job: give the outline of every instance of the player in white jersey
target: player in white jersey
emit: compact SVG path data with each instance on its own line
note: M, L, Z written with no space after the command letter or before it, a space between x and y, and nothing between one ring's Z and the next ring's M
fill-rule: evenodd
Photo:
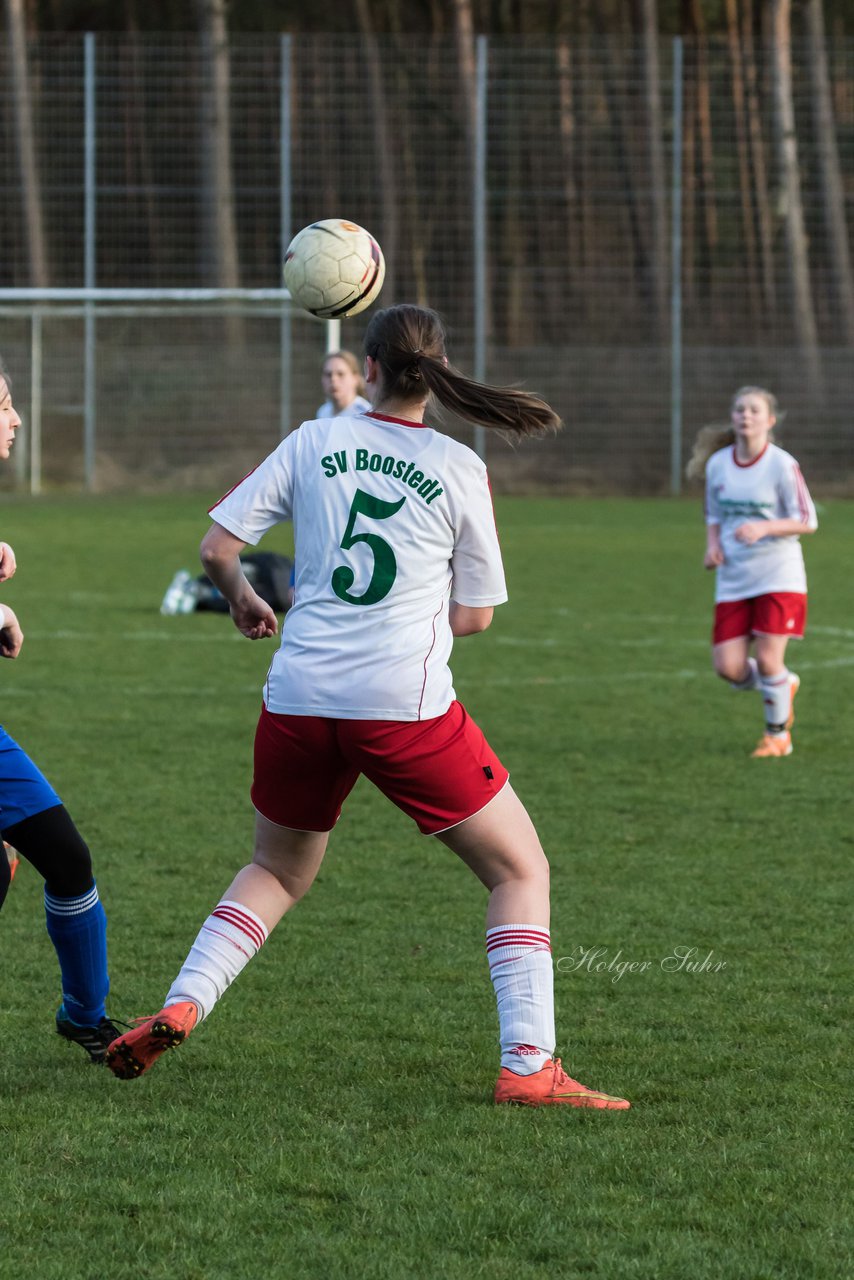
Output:
M369 411L371 405L365 394L366 388L357 357L349 350L340 350L327 354L322 364L321 381L326 399L316 412L316 419L336 417L342 414Z
M453 638L485 630L496 606L507 598L486 470L476 453L423 422L431 396L459 416L521 437L558 427L556 414L537 395L477 384L447 365L442 324L434 312L405 304L375 313L365 334L366 380L374 408L366 414L305 423L210 511L215 523L202 542L202 564L228 600L236 627L251 640L276 635L277 618L251 588L240 569L239 552L282 520L293 520L297 571L295 604L285 618L281 646L270 667L256 738L252 799L257 812L255 852L203 926L159 1014L118 1039L108 1052L108 1063L119 1078L134 1079L183 1038L210 1010L282 917L310 889L346 797L361 772L416 821L422 833L436 835L470 867L489 891L486 948L498 1006L501 1061L495 1101L626 1110L628 1102L588 1089L566 1075L554 1053L553 973L549 927L548 865L530 818L510 786L507 771L455 696L448 664Z
M357 358L353 352L346 350L327 353L322 365L321 381L327 399L317 408L315 419L326 419L348 414L355 414L370 410L371 404L364 394L366 389L361 369ZM293 605L295 583L295 572L292 568L288 596L288 604Z
M796 459L771 441L778 414L776 398L764 388L748 386L736 391L731 408L731 429L706 428L700 433L688 473L699 477L705 469L707 541L704 565L716 570L715 619L713 633L713 664L717 673L739 691L759 690L765 707L765 731L752 755L758 758L775 758L792 754L793 701L801 680L787 669L785 658L788 640L803 637L806 619L807 585L800 535L815 531L817 524L815 509ZM750 655L751 641L755 647L755 657Z

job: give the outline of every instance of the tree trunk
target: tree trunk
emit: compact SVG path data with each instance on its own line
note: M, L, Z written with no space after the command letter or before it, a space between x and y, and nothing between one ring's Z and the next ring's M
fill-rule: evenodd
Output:
M231 146L230 113L230 64L225 0L194 0L201 37L203 87L201 97L201 151L202 155L205 235L203 241L215 288L239 288L239 259Z
M775 127L780 178L785 204L786 240L792 290L793 320L796 337L803 354L810 393L820 394L821 376L817 329L810 283L807 237L803 212L792 89L791 44L791 0L771 0L771 31L774 69Z
M401 266L405 261L415 281L410 299L418 305L430 306L431 282L427 259L427 247L431 240L430 225L434 201L421 201L419 194L418 156L416 150L418 131L413 125L408 104L408 83L411 73L407 60L405 23L397 0L388 0L389 21L397 47L393 70L398 116L398 132L399 140L398 163L402 178L400 198L403 227L398 244ZM430 83L430 61L426 60L421 72L425 83ZM434 187L434 195L438 196L438 192ZM433 42L429 35L426 41Z
M612 139L614 183L625 195L622 205L627 224L626 261L631 253L633 267L632 276L640 285L641 302L647 309L655 304L650 287L649 255L644 240L641 204L645 197L638 189L638 175L635 167L629 163L627 142L629 130L619 90L626 82L626 68L618 63L617 52L625 46L624 38L602 34L601 49L603 56L603 72L601 86L607 131Z
M133 0L126 0L127 39L123 43L123 50L129 61L127 77L130 91L124 95L127 122L126 163L128 170L128 185L138 184L143 192L147 244L146 261L155 267L154 276L159 263L161 239L156 196L156 182L152 160L155 150L150 144L146 131L145 69L143 61L139 24Z
M696 214L698 199L697 187L696 128L696 96L691 76L683 73L684 85L683 149L682 181L683 195L682 250L683 300L687 307L696 302L697 258Z
M651 207L650 248L651 290L654 301L658 331L664 333L668 307L669 244L666 203L667 184L665 174L660 84L658 18L656 0L639 0L639 17L642 52L642 88L646 149Z
M730 61L739 181L747 272L747 288L750 305L751 319L756 323L761 317L761 294L759 286L756 237L753 209L748 133L745 98L745 76L738 22L737 0L725 0L725 13Z
M718 238L716 190L711 122L711 98L709 76L708 44L703 12L698 0L683 0L683 16L686 29L693 35L693 57L689 61L692 65L696 104L696 126L699 143L697 154L699 178L699 208L702 239L701 277L707 289L711 283L712 270Z
M382 246L386 264L384 290L389 297L394 294L394 281L398 252L398 208L396 152L398 143L392 136L388 123L382 63L378 43L374 31L369 0L355 0L358 21L365 43L365 58L368 70L374 123L374 151L379 171L377 180L382 202L382 226L371 230L378 238Z
M572 58L569 39L561 34L557 41L556 53L558 89L558 121L560 144L561 170L565 210L565 247L566 279L571 283L576 270L583 260L583 248L579 244L579 212L578 187L575 176L578 162L576 139L575 100L573 78Z
M17 147L24 207L24 224L29 270L29 283L31 287L47 287L49 283L49 262L35 144L27 49L26 23L22 0L6 0L9 56L15 112Z
M822 0L807 0L806 19L813 108L822 191L822 203L824 212L832 279L845 340L849 346L854 346L854 289L845 210L845 196L841 177L827 59Z
M753 35L752 0L742 0L742 43L745 78L751 163L754 185L754 197L758 227L764 307L768 311L774 311L777 305L773 239L773 220L769 190L762 125L762 105L759 92Z

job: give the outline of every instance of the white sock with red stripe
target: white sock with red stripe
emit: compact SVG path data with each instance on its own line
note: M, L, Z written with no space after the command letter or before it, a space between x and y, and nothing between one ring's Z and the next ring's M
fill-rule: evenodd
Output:
M187 1001L193 1001L199 1008L199 1022L208 1015L215 1004L267 939L268 931L262 920L247 907L236 901L225 900L220 902L203 925L188 955L165 1000L165 1006Z
M540 1070L555 1051L553 972L549 930L541 926L507 924L488 929L486 935L487 955L498 1007L501 1055L501 1065L520 1075L532 1074Z
M791 692L791 674L785 667L782 672L773 676L761 676L760 685L765 709L766 729L770 734L782 734L785 730L785 725L789 715L792 697Z

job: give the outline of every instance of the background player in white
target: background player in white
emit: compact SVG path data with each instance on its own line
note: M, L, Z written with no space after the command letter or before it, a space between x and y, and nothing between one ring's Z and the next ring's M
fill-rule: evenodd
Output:
M4 842L20 852L45 879L44 900L47 929L59 962L63 996L55 1021L56 1031L66 1039L81 1045L93 1062L102 1063L108 1045L119 1032L106 1015L104 1002L109 989L107 965L106 917L93 876L89 851L57 793L18 743L0 726L0 832ZM0 459L8 459L21 420L14 407L8 378L0 365ZM6 605L0 605L0 658L17 659L25 640L16 613ZM15 573L15 556L8 544L0 542L0 582ZM12 865L5 854L0 859L0 906L4 901L11 877Z
M235 626L252 640L276 634L276 615L250 588L240 568L239 553L281 520L294 520L297 601L284 622L282 642L269 670L257 733L252 798L257 812L255 853L205 922L159 1014L115 1041L107 1061L120 1078L134 1079L205 1017L278 922L312 885L343 803L361 771L416 822L423 833L436 835L472 869L489 891L486 949L498 1004L501 1058L495 1101L617 1109L630 1105L570 1080L553 1054L555 1046L548 865L529 817L508 782L508 773L455 696L448 664L453 638L484 630L507 596L485 466L470 449L423 423L430 396L463 418L522 436L555 429L560 421L545 402L531 394L479 385L447 365L442 324L432 311L404 304L375 313L365 336L366 378L374 407L370 413L311 422L288 436L274 453L211 510L215 524L202 542L202 564L229 601Z
M327 399L319 407L316 414L317 419L337 416L346 412L361 412L370 409L370 402L366 397L366 388L359 360L353 352L346 350L328 353L323 362L321 374L322 390Z
M315 418L320 419L336 417L342 414L363 412L370 409L371 405L365 394L366 388L360 364L355 354L347 349L328 353L323 362L321 373L322 388L327 398L318 408ZM287 603L293 604L296 572L292 569Z
M792 754L791 728L794 721L793 701L801 680L785 666L786 647L790 639L803 637L806 619L807 583L799 536L817 529L816 512L796 459L772 442L772 430L779 417L775 396L759 386L740 387L731 404L731 428L706 427L698 436L687 474L699 478L705 473L707 538L704 567L716 569L716 601L713 637L713 664L717 673L739 691L760 690L765 708L765 732L752 755L761 758ZM755 645L755 657L750 656L751 640Z

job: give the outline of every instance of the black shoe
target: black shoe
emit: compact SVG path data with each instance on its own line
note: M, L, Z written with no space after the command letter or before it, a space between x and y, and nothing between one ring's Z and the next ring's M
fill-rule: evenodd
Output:
M58 1034L68 1040L79 1044L85 1049L93 1063L99 1064L104 1062L108 1046L121 1035L120 1031L106 1016L95 1026L79 1025L70 1020L62 1007L56 1015L56 1029Z

